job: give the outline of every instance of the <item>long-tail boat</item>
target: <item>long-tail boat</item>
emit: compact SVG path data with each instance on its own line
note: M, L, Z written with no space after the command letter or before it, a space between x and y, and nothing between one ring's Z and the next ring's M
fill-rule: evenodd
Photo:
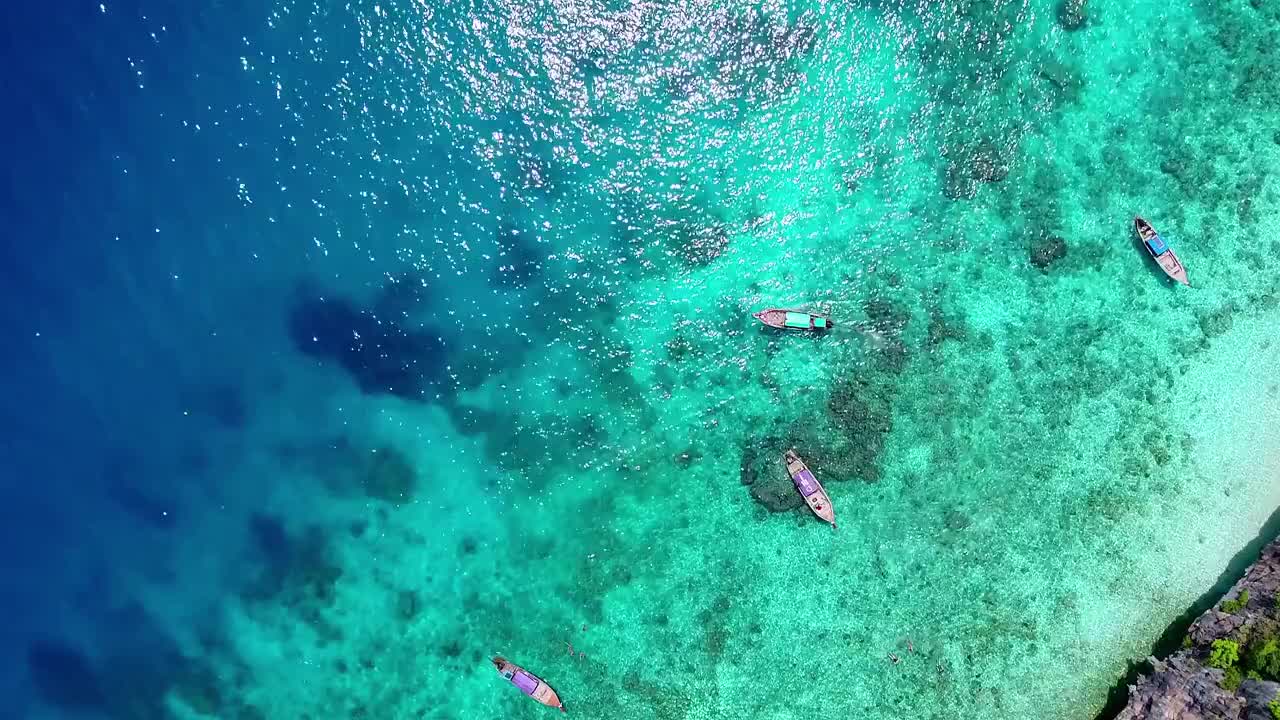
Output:
M832 528L836 528L833 506L824 488L794 450L787 450L784 455L787 471L796 487L814 514L824 521L831 524Z
M821 314L800 310L778 309L772 308L753 313L753 317L770 327L786 330L802 330L824 331L831 328L833 324L829 317Z
M1185 269L1176 254L1167 245L1150 223L1141 217L1134 217L1134 223L1135 229L1139 238L1148 252L1168 277L1185 285L1190 286L1189 280Z
M563 712L567 712L555 691L544 681L521 667L510 662L503 657L497 656L492 658L492 662L499 673L517 687L525 694L542 704L559 709Z

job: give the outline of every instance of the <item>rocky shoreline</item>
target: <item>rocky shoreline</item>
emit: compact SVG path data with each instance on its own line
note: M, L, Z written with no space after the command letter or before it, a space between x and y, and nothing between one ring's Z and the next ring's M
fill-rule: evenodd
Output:
M1164 659L1148 658L1151 669L1128 688L1128 702L1113 720L1280 720L1280 538L1264 546L1258 560L1248 568L1243 577L1214 605L1191 624L1179 650Z

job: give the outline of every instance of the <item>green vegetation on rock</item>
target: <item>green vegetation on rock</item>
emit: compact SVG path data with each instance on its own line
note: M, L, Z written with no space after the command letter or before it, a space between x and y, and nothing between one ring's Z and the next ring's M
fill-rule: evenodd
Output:
M1225 639L1218 639L1213 642L1208 660L1206 664L1213 668L1227 669L1235 666L1239 659L1239 646L1236 641Z
M1275 635L1261 637L1257 642L1251 643L1250 650L1247 654L1246 661L1247 669L1256 672L1265 678L1273 680L1280 679L1280 642Z
M1239 596L1235 599L1224 601L1221 606L1222 611L1229 614L1233 614L1239 611L1245 607L1249 600L1249 592L1246 590L1241 592Z
M1273 718L1280 720L1280 700L1274 700L1269 703L1268 707Z
M1230 691L1234 691L1239 688L1244 678L1240 668L1234 666L1229 668L1225 669L1223 678L1221 682L1221 687L1226 690Z

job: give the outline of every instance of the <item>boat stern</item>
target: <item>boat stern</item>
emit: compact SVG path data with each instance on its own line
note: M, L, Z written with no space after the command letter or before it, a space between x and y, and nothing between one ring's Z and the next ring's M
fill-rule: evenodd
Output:
M563 712L567 712L557 693L544 683L543 691L535 698L540 702L548 706L558 708Z

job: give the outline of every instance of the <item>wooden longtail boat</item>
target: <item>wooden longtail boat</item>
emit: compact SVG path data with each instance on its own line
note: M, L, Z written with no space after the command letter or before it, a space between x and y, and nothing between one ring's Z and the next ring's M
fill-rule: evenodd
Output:
M512 663L500 656L492 657L492 662L499 673L517 687L525 694L537 701L545 705L558 708L563 712L567 711L555 692L546 682L519 666Z
M836 528L832 503L821 484L793 450L788 450L784 455L787 471L796 487L814 514L822 520L831 524L832 528Z
M1135 229L1139 238L1148 252L1168 277L1185 285L1190 286L1189 280L1184 267L1173 250L1169 248L1165 242L1154 229L1151 224L1141 217L1134 217L1134 223Z
M833 323L828 316L806 311L771 308L754 313L753 316L769 327L786 330L808 330L823 331L832 327Z

